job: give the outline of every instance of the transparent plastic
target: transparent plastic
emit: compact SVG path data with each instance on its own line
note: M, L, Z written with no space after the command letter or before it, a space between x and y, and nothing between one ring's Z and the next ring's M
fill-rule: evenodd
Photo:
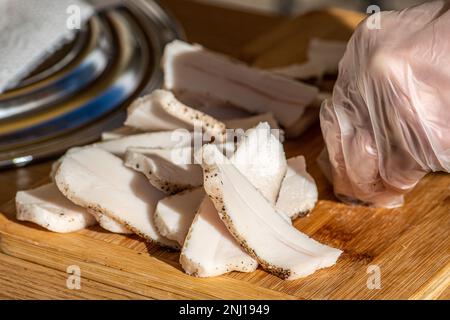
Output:
M401 11L382 12L367 19L378 19L381 28L373 28L373 23L362 22L352 37L339 67L339 76L331 99L324 102L321 109L321 124L327 150L331 177L336 195L343 201L381 207L397 207L403 204L403 195L408 192L429 172L450 172L450 3L445 1L435 1Z

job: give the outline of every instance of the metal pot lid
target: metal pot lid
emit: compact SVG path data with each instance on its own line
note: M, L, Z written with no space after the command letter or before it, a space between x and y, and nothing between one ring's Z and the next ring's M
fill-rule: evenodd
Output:
M169 15L153 0L127 0L114 7L106 8L92 17L87 25L79 32L74 40L56 52L15 88L0 95L0 168L23 166L32 162L59 155L69 148L90 143L99 139L101 133L121 126L125 120L127 105L138 96L161 86L163 77L159 64L165 45L172 40L183 38L182 30Z

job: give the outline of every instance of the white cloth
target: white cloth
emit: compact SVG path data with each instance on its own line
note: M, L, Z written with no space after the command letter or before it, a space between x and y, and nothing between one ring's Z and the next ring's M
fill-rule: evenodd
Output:
M15 86L49 56L66 43L75 37L77 30L68 27L71 21L80 21L81 25L94 14L94 8L81 0L0 0L0 93Z

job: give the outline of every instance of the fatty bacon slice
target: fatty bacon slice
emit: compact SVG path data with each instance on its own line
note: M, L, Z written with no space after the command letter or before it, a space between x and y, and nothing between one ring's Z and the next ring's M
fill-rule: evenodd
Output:
M277 210L244 176L238 169L213 146L208 145L203 148L203 166L205 179L204 186L207 194L214 204L222 219L230 232L246 251L259 262L264 269L284 279L292 280L307 276L319 269L329 267L335 264L342 251L319 243L300 232L287 222Z
M187 91L202 95L212 96L223 101L227 101L236 106L253 113L261 113L272 112L281 125L289 127L298 121L304 113L306 107L312 103L318 94L318 88L266 71L255 69L220 54L209 51L198 45L191 45L182 41L176 40L166 46L163 62L165 78L165 89L175 91Z
M60 191L72 202L87 209L103 214L125 226L143 238L171 248L179 248L178 244L161 236L156 230L153 219L154 212L158 201L163 198L164 194L150 185L145 177L139 173L125 167L121 159L103 150L93 147L68 154L63 158L55 177L55 181Z

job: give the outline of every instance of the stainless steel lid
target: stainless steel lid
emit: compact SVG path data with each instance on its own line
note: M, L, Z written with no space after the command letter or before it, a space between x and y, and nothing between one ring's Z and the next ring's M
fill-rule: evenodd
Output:
M176 38L183 38L181 29L169 15L153 0L123 0L119 6L106 8L95 15L73 41L62 48L40 66L16 88L0 95L0 168L26 165L32 162L61 154L70 147L87 144L98 139L102 132L121 126L125 119L125 107L137 96L161 86L163 76L159 64L165 45Z

